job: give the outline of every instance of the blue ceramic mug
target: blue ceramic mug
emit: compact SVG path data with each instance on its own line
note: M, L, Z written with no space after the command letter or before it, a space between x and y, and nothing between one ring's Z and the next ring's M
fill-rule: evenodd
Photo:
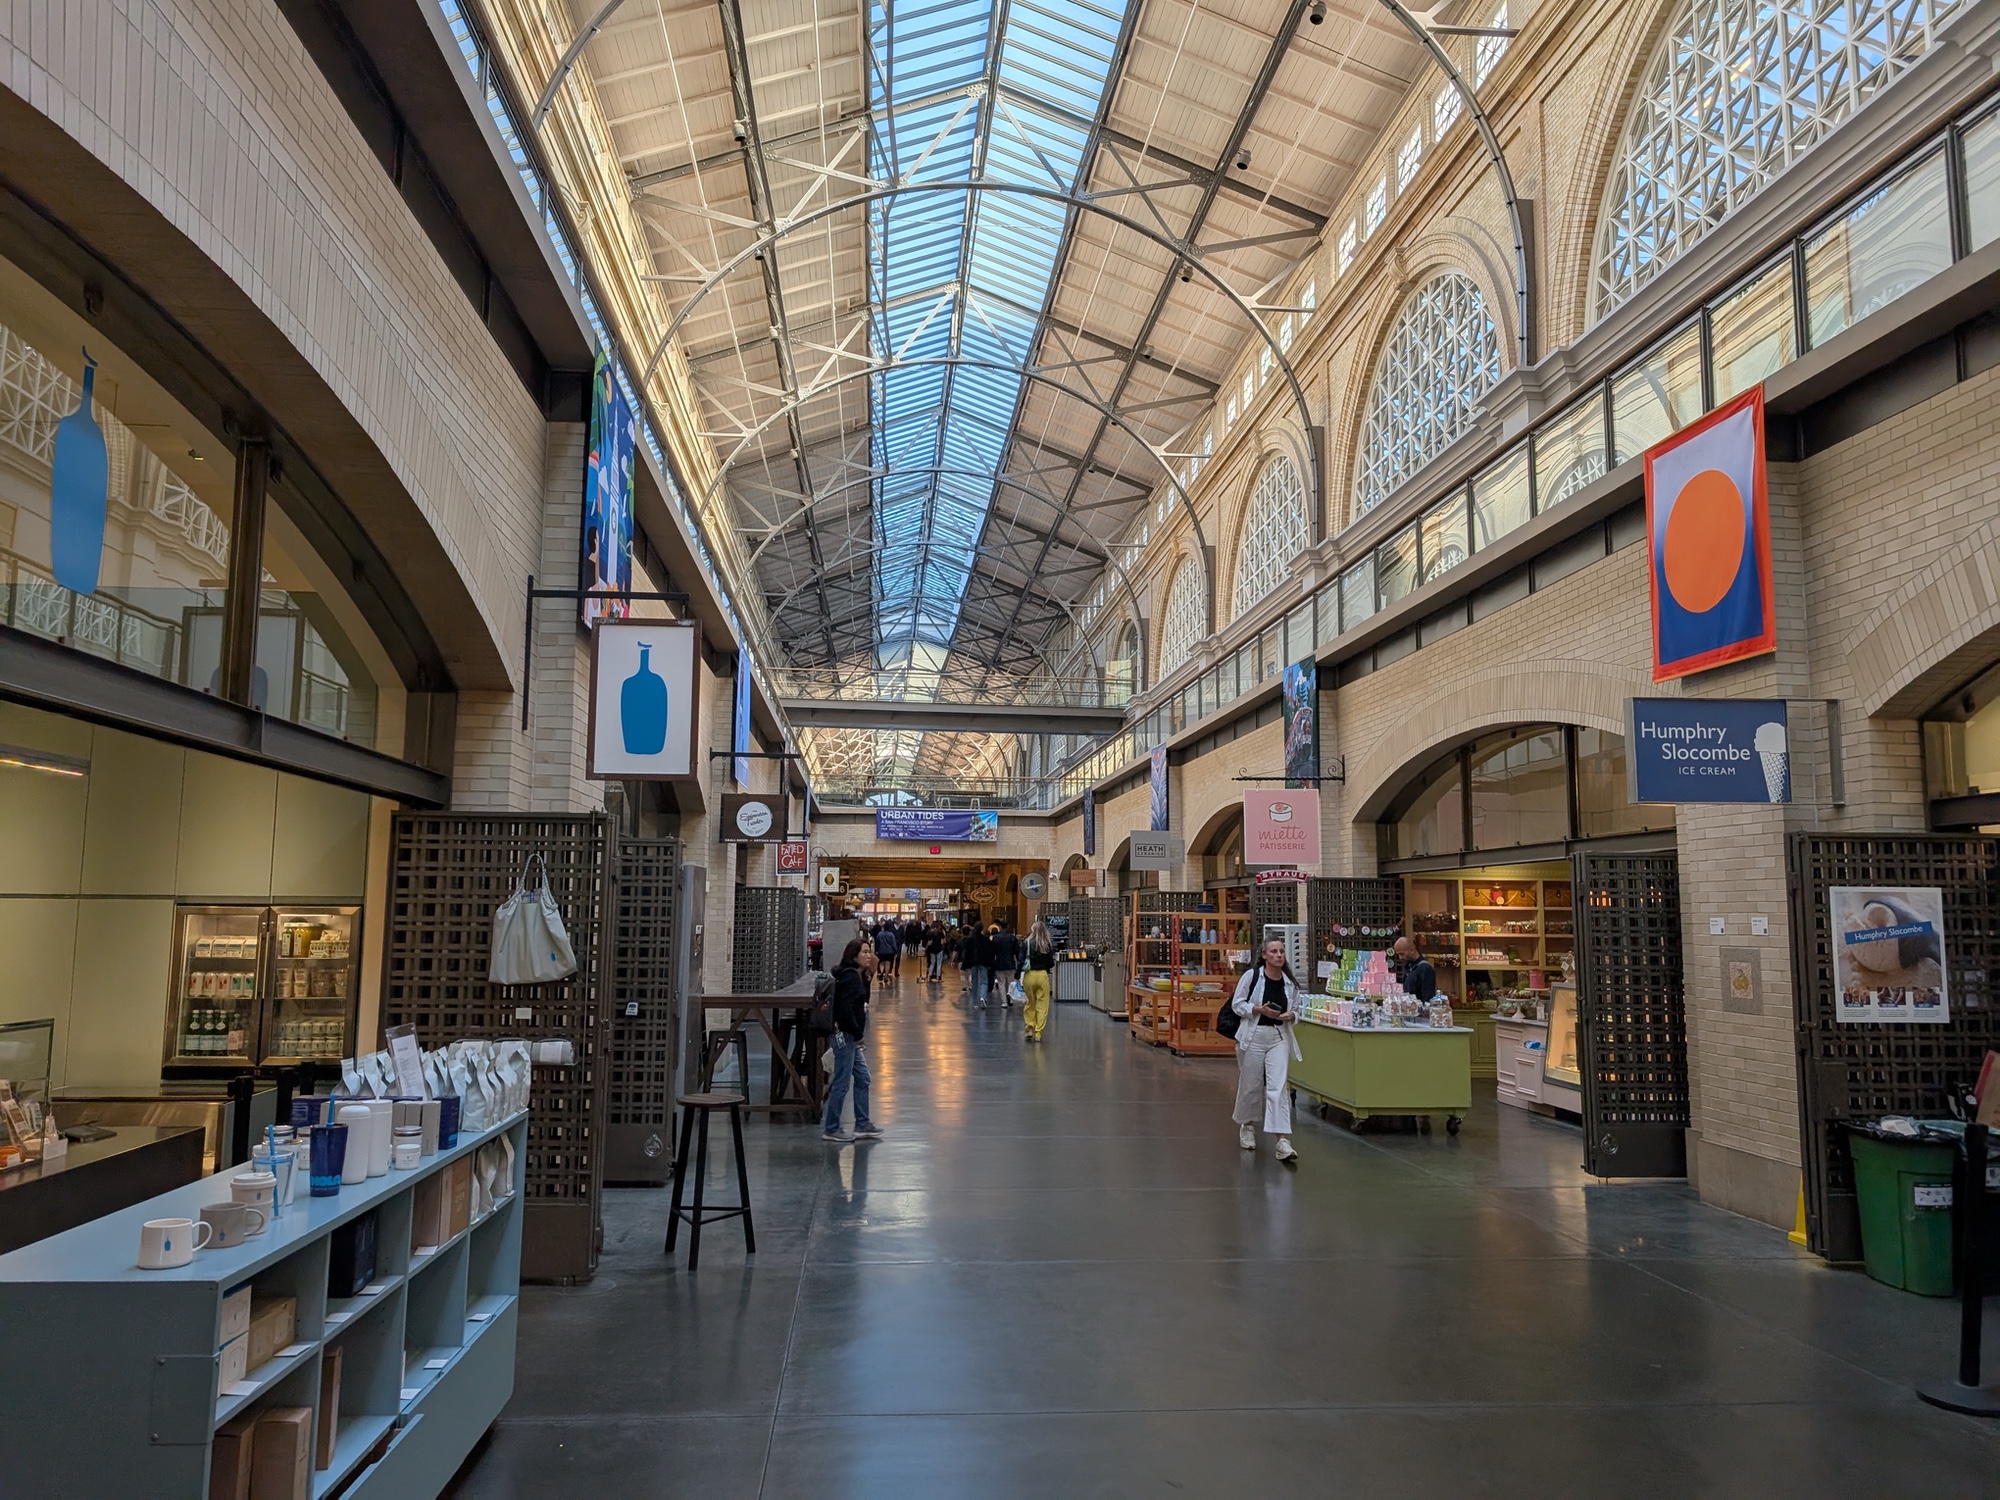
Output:
M346 1152L348 1147L348 1126L338 1124L313 1126L310 1138L310 1196L336 1196L340 1191Z

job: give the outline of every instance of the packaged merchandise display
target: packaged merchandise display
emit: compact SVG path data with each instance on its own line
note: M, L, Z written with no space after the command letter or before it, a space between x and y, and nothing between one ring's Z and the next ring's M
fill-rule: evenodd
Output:
M1347 1030L1369 1030L1393 1027L1447 1029L1453 1025L1450 1000L1442 995L1427 1003L1405 992L1389 963L1386 950L1341 950L1334 973L1327 978L1325 992L1308 995L1300 1013L1302 1020Z

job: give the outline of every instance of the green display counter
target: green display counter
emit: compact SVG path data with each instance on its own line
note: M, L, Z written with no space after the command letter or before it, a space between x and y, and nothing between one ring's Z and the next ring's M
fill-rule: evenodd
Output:
M1420 1116L1442 1122L1454 1135L1471 1102L1472 1029L1466 1027L1349 1029L1303 1019L1295 1028L1303 1060L1293 1059L1289 1074L1292 1085L1360 1120L1375 1116Z

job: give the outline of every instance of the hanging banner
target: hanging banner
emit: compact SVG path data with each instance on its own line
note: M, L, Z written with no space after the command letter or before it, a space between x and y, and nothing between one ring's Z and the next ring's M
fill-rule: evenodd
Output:
M1169 833L1134 831L1130 836L1129 868L1134 871L1167 872L1179 866L1185 859L1184 845Z
M594 779L689 780L697 778L696 745L700 721L695 669L699 658L699 626L692 622L601 619L592 633L591 704L588 746L588 776Z
M725 842L766 842L783 844L787 840L786 817L786 799L774 794L724 794L721 800L721 840Z
M1762 386L1747 392L1645 453L1645 481L1654 646L1653 679L1660 682L1774 650L1776 633L1765 460Z
M1828 893L1831 928L1834 935L1837 1021L1861 1023L1946 1023L1949 1019L1948 981L1943 942L1943 896L1940 888L1872 887L1832 887Z
M1285 768L1288 787L1316 786L1320 767L1317 716L1317 661L1310 657L1285 667L1282 686Z
M1082 794L1083 852L1086 857L1094 857L1096 852L1097 819L1093 788L1086 787Z
M748 649L740 649L737 656L732 730L732 778L739 787L746 786L750 777L750 763L748 756L751 746L751 702L752 676Z
M806 874L809 869L809 845L803 841L785 841L777 846L777 869L780 874Z
M921 842L971 842L996 843L998 835L998 815L995 811L892 808L876 808L876 839Z
M606 350L600 350L594 365L582 532L581 587L586 590L631 590L632 584L634 445L635 433L632 409L617 386L614 367ZM580 601L582 622L587 626L602 618L624 618L630 613L629 599L584 599Z
M1244 794L1244 863L1253 866L1288 866L1300 869L1316 869L1321 859L1321 835L1317 789L1250 791Z
M1100 872L1092 868L1080 867L1068 872L1064 878L1072 891L1096 888L1100 882Z
M1631 802L1765 804L1790 802L1787 704L1782 700L1672 698L1642 699L1629 699L1627 735L1628 796Z
M1167 746L1161 745L1152 749L1150 764L1150 824L1152 831L1165 831L1170 827L1169 808L1169 760Z
M819 868L817 879L817 890L824 894L839 894L842 889L842 873L840 867L831 865L824 865Z

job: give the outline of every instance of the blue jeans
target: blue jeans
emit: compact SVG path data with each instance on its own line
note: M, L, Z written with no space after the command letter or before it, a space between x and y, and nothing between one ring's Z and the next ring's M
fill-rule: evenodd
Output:
M987 998L991 982L991 969L986 966L975 965L970 967L969 971L973 1002L977 1004L984 1004Z
M869 1127L869 1098L871 1078L862 1044L837 1031L832 1040L834 1065L823 1124L826 1133L838 1132L850 1085L854 1096L854 1117L857 1130Z

